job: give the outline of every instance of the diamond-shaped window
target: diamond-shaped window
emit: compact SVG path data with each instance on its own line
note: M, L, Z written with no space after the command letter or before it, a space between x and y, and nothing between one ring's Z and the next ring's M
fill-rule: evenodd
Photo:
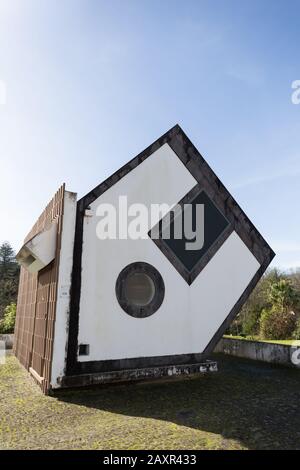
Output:
M181 207L182 211L171 211L162 218L159 222L148 234L152 239L187 282L191 284L200 272L209 261L232 231L232 229L229 222L209 196L197 185L178 203L177 207ZM190 237L195 234L193 238Z

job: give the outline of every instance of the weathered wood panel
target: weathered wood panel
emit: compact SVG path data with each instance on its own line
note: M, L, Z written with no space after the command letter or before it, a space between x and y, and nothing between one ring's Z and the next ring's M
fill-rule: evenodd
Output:
M41 232L48 229L52 222L57 223L57 239L55 259L47 266L36 274L31 274L22 267L20 277L17 308L14 351L16 356L26 369L33 369L42 380L37 381L45 393L48 391L50 382L53 346L57 291L58 275L63 213L65 186L62 185L47 206L23 242L28 241L36 235Z

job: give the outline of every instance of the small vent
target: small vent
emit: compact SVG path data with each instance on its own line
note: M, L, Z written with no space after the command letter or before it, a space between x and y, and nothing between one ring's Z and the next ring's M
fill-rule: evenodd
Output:
M79 355L81 356L85 355L89 355L89 348L90 350L89 344L80 344L79 347Z

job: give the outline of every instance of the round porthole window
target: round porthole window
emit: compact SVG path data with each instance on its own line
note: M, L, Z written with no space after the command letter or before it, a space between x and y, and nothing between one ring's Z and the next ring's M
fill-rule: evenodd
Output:
M159 272L150 264L142 262L135 262L125 267L119 275L116 284L116 294L119 304L126 313L136 318L145 318L155 313L162 303L164 297L165 289L163 280Z

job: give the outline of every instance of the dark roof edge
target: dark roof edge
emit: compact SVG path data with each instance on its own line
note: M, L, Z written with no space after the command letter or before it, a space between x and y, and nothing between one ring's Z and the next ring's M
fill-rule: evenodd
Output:
M276 255L264 238L245 213L191 141L179 125L177 124L170 129L140 153L124 165L105 180L80 199L77 204L77 208L79 213L83 211L102 194L149 157L153 153L166 143L168 143L177 156L198 182L205 184L208 178L213 183L215 191L219 193L217 196L220 202L223 198L223 204L229 205L234 213L234 228L250 250L250 245L252 245L251 251L262 264L266 256L269 260L269 264L274 257Z
M247 226L247 230L243 230L242 227L237 227L239 220L235 220L234 229L243 240L245 243L244 237L241 236L241 232L249 232L249 235L254 234L255 241L260 240L261 245L265 248L264 258L259 260L261 264L266 256L268 258L270 263L275 256L275 253L256 227L251 221L235 199L210 166L182 129L178 126L180 134L183 137L185 150L189 157L186 166L194 177L199 181L196 173L199 172L208 173L210 178L214 177L215 189L217 188L220 193L227 195L230 202L231 207L235 214L235 219L243 219L245 226ZM194 155L201 160L201 170L198 161L196 171L195 172L195 167L192 163ZM174 152L181 158L177 149L171 145ZM190 153L187 147L193 150ZM250 250L255 255L257 254Z
M179 125L177 124L170 129L136 156L121 167L105 180L94 188L79 200L78 199L78 204L79 210L84 210L95 200L108 189L116 183L123 177L135 168L153 153L170 140L174 136L179 132L183 132Z

